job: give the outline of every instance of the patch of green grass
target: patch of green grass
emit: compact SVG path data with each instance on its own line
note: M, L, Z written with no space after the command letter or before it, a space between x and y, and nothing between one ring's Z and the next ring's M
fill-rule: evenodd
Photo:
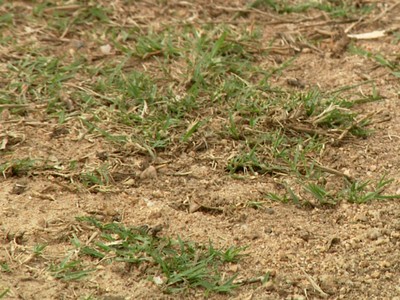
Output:
M56 32L60 35L68 31L74 31L78 28L84 25L92 25L96 24L98 26L108 24L109 20L109 15L111 11L110 7L105 7L99 4L96 5L83 3L74 9L73 10L65 9L53 2L49 1L45 1L35 5L33 8L33 16L40 18L47 17L47 25L49 29Z
M396 44L395 45L399 44L400 40L400 32L393 32L393 37L392 44Z
M248 152L242 153L237 155L230 160L227 165L227 170L232 174L241 171L245 173L252 172L250 173L254 174L257 172L263 171L267 172L267 166L260 163L258 158L257 157L255 147Z
M371 187L370 181L366 181L362 182L357 181L352 183L348 182L346 187L341 193L341 197L345 200L352 203L356 203L360 204L369 202L375 200L396 199L400 199L400 195L383 195L384 191L388 184L389 184L394 180L390 179L386 179L384 175L376 184L374 187Z
M112 178L110 174L109 167L107 164L103 164L103 165L97 168L92 171L84 172L80 173L79 177L82 184L86 187L100 186L104 186L108 185L112 182Z
M323 172L314 166L316 161L328 139L339 139L357 137L365 137L370 134L366 126L370 123L368 118L361 118L351 109L360 103L379 100L379 96L364 96L355 100L350 99L344 96L343 92L335 92L324 93L315 89L304 92L280 91L269 95L268 102L257 98L264 94L257 94L260 87L254 91L253 97L249 103L242 101L234 107L234 113L230 112L228 117L227 134L240 143L241 151L231 158L227 165L227 170L232 174L240 172L255 174L292 174L300 178L314 179L320 177Z
M202 121L195 121L191 124L189 125L187 130L181 138L182 143L183 142L187 142L202 125L206 123L206 120Z
M334 198L330 193L330 192L320 185L313 183L308 183L304 188L304 190L311 194L318 202L319 204L326 205L328 204L333 205L337 204L335 199Z
M15 16L11 13L7 13L0 16L0 27L6 25L11 25L13 21L14 17Z
M4 298L9 293L10 289L8 288L4 289L6 290L0 291L0 299Z
M249 207L255 209L264 209L265 201L261 201L251 200L246 203L246 207Z
M46 247L47 246L42 244L38 244L34 246L33 251L34 255L38 256L42 255L44 250Z
M288 203L290 200L287 196L287 194L281 195L279 195L275 193L270 192L265 195L266 198L272 201L284 203Z
M233 274L227 278L223 277L221 271L226 263L237 263L241 258L245 249L232 246L227 249L215 249L211 242L207 245L200 245L180 238L174 239L152 235L150 230L145 230L141 227L128 228L116 223L104 224L92 218L82 217L78 221L87 222L99 230L98 238L92 240L90 244L82 243L75 235L71 241L80 257L90 257L101 260L105 263L113 263L122 262L132 266L145 264L148 271L143 275L154 281L155 277L163 279L158 283L165 292L172 293L182 292L188 289L197 288L203 288L206 295L210 293L229 293L238 286L233 282L238 274ZM84 268L80 260L72 260L70 255L57 266L52 266L51 271L56 278L67 280L81 279L93 270Z
M37 161L33 159L29 158L24 158L26 159L13 159L4 163L0 164L0 171L3 175L4 177L9 176L22 176L26 175L37 166Z
M353 203L361 204L376 200L400 199L400 195L394 194L386 195L384 192L385 188L394 180L386 179L384 175L374 186L370 181L355 181L351 182L345 178L345 185L343 189L335 192L327 190L324 186L311 182L303 182L299 184L303 187L303 191L307 193L301 196L295 194L291 188L287 185L284 186L286 190L284 194L280 195L273 193L266 194L265 197L273 201L285 203L291 202L297 205L305 205L310 202L307 198L308 195L313 197L316 201L312 201L313 205L333 206L342 201Z
M322 1L303 1L299 3L293 4L289 1L283 0L254 0L249 6L250 8L267 9L271 9L279 14L302 13L306 12L312 9L319 10L326 12L333 17L339 18L350 17L356 15L362 15L370 13L376 6L372 4L368 4L358 5L349 0L329 1L324 0Z
M0 262L0 271L2 272L11 273L11 270L9 266L6 262Z
M319 117L312 125L327 128L344 128L354 121L355 114L345 110L339 99L326 100L326 95L313 92L301 95L291 95L291 92L272 89L268 86L268 80L273 76L279 76L296 58L290 58L280 66L267 70L256 66L259 56L268 55L267 51L254 55L254 49L257 45L257 35L233 32L229 27L221 26L213 29L205 27L201 33L193 27L188 26L174 36L169 30L141 35L135 38L136 51L125 53L114 61L103 64L101 68L87 65L82 60L69 62L59 58L40 57L33 61L29 59L13 64L17 71L34 80L35 85L29 85L27 96L32 100L43 98L49 99L47 112L62 122L69 118L69 113L58 91L65 86L70 87L70 97L79 113L86 115L80 119L90 133L98 132L109 141L118 144L133 143L148 151L153 156L160 150L166 150L170 145L185 144L190 140L194 142L203 135L195 133L208 125L208 121L217 116L228 119L230 123L225 126L230 137L248 145L250 152L240 154L229 162L227 168L230 173L245 169L267 172L282 165L295 169L297 163L292 163L295 156L301 156L312 150L308 141L303 154L289 153L295 144L304 139L290 138L285 128L280 128L281 120L276 120L271 116L276 113L291 114L299 107L305 107L303 120ZM149 60L166 74L164 78L156 77L127 67L135 56ZM83 172L83 180L87 185L106 184L110 182L106 177L98 174ZM177 86L170 77L174 63L183 64L182 73L188 82L183 81ZM78 75L84 77L95 74L92 80L87 80L83 85L69 84ZM266 148L271 148L274 159L273 163L263 164ZM164 60L149 54L158 51L167 52ZM265 117L272 119L271 125L275 128L265 130ZM361 126L353 126L349 131L354 135ZM212 107L213 113L204 116L203 111ZM221 131L213 133L224 136L227 132ZM236 122L235 117L242 119L241 123ZM330 106L330 110L322 111ZM34 90L35 95L29 93ZM252 134L258 131L263 133Z
M157 56L162 55L167 58L179 55L180 51L178 48L174 46L175 41L174 40L174 33L167 33L164 35L153 35L141 36L137 38L134 54L143 59L153 56Z
M90 295L91 296L84 296L79 298L79 299L84 300L96 300L99 298L96 298Z
M52 264L49 269L53 277L61 280L66 281L82 280L96 270L94 268L88 269L80 260L72 259L73 253L70 253L65 259L58 264Z
M297 62L299 54L288 56L279 64L267 64L271 50L261 44L263 29L258 27L250 31L246 25L211 24L187 24L174 27L163 26L157 30L139 26L119 26L109 6L89 3L80 3L74 12L48 1L36 4L28 22L47 23L47 29L57 36L69 35L76 38L74 34L81 30L82 48L71 51L58 51L70 46L64 43L54 48L53 42L37 44L31 43L18 45L15 56L7 62L7 81L1 102L5 104L16 103L23 105L46 105L46 119L67 125L79 122L80 138L93 137L118 148L130 147L154 159L160 153L170 151L183 152L203 141L218 144L221 138L234 142L236 146L225 167L232 177L242 173L279 175L288 174L312 182L326 174L314 166L327 142L345 143L356 137L367 137L370 133L368 129L369 119L354 112L357 105L379 99L378 92L371 95L356 95L355 86L343 87L335 91L323 91L312 87L299 92L272 85L273 80L280 77ZM279 13L301 13L313 9L327 11L331 16L350 15L372 7L367 5L356 6L349 1L307 1L297 4L287 1L257 0L250 3L250 8L269 9ZM63 170L65 177L76 179L88 189L116 184L110 173L110 165L71 164ZM375 54L374 59L397 75L397 64ZM24 117L30 114L29 108L13 108L12 113ZM111 54L101 54L98 47L107 44L111 45ZM14 168L6 163L0 169L18 172L18 162ZM96 38L89 47L84 42ZM265 44L275 45L275 37ZM212 127L217 119L221 126Z
M215 253L220 256L222 261L228 263L237 263L243 256L242 252L248 248L246 247L236 247L232 246L230 247L224 251L219 252ZM211 243L210 245L210 249L212 247Z
M380 53L373 53L360 47L354 46L356 45L351 45L349 48L350 53L351 53L365 57L374 61L381 66L387 68L392 71L390 73L396 77L400 77L400 65L397 59L392 60L394 61L389 60L383 55Z

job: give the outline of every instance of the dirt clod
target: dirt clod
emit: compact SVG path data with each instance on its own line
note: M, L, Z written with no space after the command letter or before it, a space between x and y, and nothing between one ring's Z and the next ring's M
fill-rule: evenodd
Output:
M152 179L157 179L157 171L155 167L153 166L149 166L149 167L145 169L145 170L141 172L140 177L141 180Z

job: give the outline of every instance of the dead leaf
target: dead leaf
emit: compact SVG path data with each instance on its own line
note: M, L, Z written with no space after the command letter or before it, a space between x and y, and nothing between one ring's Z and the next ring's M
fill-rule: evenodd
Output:
M201 208L202 208L202 206L194 201L190 201L189 206L189 213L193 213L197 211Z

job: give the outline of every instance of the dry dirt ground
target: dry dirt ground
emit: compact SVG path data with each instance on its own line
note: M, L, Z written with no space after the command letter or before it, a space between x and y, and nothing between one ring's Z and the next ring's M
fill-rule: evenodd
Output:
M84 299L90 295L94 299L204 299L204 291L196 289L177 295L164 294L157 285L134 271L128 271L117 264L99 265L97 271L81 281L63 281L52 278L49 263L62 260L71 248L70 238L75 234L84 241L90 238L88 231L74 219L78 216L94 216L104 221L119 221L126 225L162 225L162 236L179 236L206 245L211 238L216 247L247 246L246 255L237 263L230 266L230 271L239 272L238 280L253 278L269 271L270 279L265 285L258 282L244 284L230 294L210 294L211 299L400 299L400 200L377 200L364 204L355 204L344 201L333 207L316 206L312 208L267 200L265 196L268 192L279 193L279 182L292 180L287 175L273 176L269 174L249 176L241 181L226 173L225 164L235 147L235 141L227 140L212 143L200 153L192 149L157 153L156 161L132 150L124 162L133 166L131 172L138 174L149 164L156 166L156 174L132 177L135 183L131 185L116 184L117 188L110 191L93 191L81 187L69 177L64 178L56 172L29 172L22 176L11 176L6 172L0 181L0 262L12 271L0 271L0 292L10 289L4 299ZM329 37L318 46L305 48L298 57L281 75L271 78L271 85L293 88L289 79L298 78L307 87L317 86L322 90L331 90L371 79L382 97L380 101L361 105L358 109L361 115L373 114L372 135L364 139L354 139L337 147L326 145L322 163L355 178L377 180L384 174L395 180L386 188L386 194L398 194L400 187L399 161L400 139L399 79L391 71L370 58L339 49L333 38ZM356 1L360 3L376 3L377 9L367 17L347 22L333 21L323 12L315 10L287 15L265 10L246 10L246 1L221 1L139 1L128 4L118 1L109 1L111 9L125 5L130 7L118 22L128 15L141 26L160 28L178 21L226 23L234 27L240 24L263 29L262 46L278 33L288 36L294 32L336 32L338 27L355 33L389 30L388 34L375 39L353 41L358 46L398 61L400 56L398 39L394 42L396 29L398 38L400 21L400 5L395 1ZM66 133L54 136L57 120L46 115L46 106L37 105L23 116L7 115L6 106L2 106L1 134L14 132L15 146L10 142L0 155L1 164L28 156L44 158L54 163L75 160L87 165L99 162L99 153L108 153L110 159L124 152L92 133L83 136L76 123L66 123ZM33 5L31 1L13 2L19 14L31 14ZM3 43L0 58L3 67L16 55ZM194 203L219 209L190 211L184 204ZM274 60L284 60L292 55L293 47L274 55ZM4 36L18 36L22 40L27 37L13 28L2 31ZM39 244L47 245L41 257L32 256L33 247ZM262 201L264 206L257 209L245 205L250 201ZM359 86L357 93L371 93L370 87ZM341 179L332 174L327 178L332 184ZM63 39L77 39L72 33L66 33ZM234 19L233 15L244 10L244 14ZM30 34L39 38L41 30ZM2 89L6 86L5 79L1 79ZM15 27L27 25L16 22ZM3 7L2 12L12 8Z

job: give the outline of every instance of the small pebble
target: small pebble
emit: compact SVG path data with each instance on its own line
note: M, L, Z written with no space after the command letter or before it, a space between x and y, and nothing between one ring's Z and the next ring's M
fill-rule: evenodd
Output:
M101 53L105 55L109 55L111 51L111 46L108 44L101 46L100 49Z
M381 268L389 268L391 265L391 263L387 261L381 261L379 264Z
M267 208L266 211L267 214L271 214L271 215L275 213L275 210L272 208Z
M380 278L381 274L379 271L373 271L371 274L371 278L377 279Z
M368 219L365 213L359 213L355 216L354 220L355 218L355 221L362 222L367 222L368 220Z
M367 234L368 239L372 240L376 240L381 236L381 232L376 228L372 228L374 229L369 230Z
M140 175L140 179L142 180L147 179L156 179L157 177L157 171L155 167L154 166L150 166L144 170Z
M308 242L311 236L309 232L305 231L301 231L299 234L300 238L307 242L307 240Z
M149 221L150 220L154 219L158 219L162 217L162 214L160 210L154 210L156 211L152 211L148 216Z
M273 291L275 290L275 286L273 282L271 281L269 281L265 283L264 286L265 290L268 291Z
M400 232L393 231L390 235L391 238L394 239L400 239Z

